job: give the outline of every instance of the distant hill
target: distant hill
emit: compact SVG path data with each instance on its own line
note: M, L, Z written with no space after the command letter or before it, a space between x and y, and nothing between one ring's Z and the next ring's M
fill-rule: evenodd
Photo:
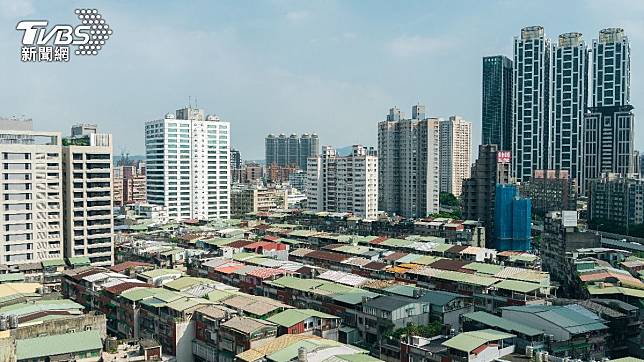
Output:
M130 161L145 161L146 157L145 155L129 155L128 157ZM113 162L114 164L118 164L122 157L121 155L113 155Z
M352 151L352 146L346 146L344 147L340 147L336 148L336 151L339 156L347 156L351 155Z

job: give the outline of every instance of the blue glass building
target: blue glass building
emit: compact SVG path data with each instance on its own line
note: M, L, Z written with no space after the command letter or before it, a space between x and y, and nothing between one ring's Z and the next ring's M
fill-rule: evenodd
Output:
M511 184L497 184L495 196L495 229L494 248L500 251L509 250L529 250L531 243L531 200L527 198L521 198L518 194L516 186Z

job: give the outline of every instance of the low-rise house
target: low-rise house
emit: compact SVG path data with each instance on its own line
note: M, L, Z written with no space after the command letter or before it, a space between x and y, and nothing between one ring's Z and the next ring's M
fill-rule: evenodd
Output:
M514 341L515 335L491 329L486 329L482 330L461 333L442 343L447 349L447 356L448 360L474 362L491 362L499 359L514 352L515 348Z
M219 331L220 336L219 345L219 362L230 362L234 360L235 355L250 349L255 349L273 340L277 337L277 325L263 320L247 317L234 317L221 324Z
M484 329L493 329L513 334L516 336L515 342L517 350L523 353L526 351L526 347L530 347L535 351L544 350L544 332L540 330L519 322L515 321L482 311L472 312L462 316L463 331L474 331Z
M236 311L220 305L209 305L196 310L193 318L195 322L195 337L192 348L194 356L207 361L216 361L219 352L220 332L221 325L226 321L236 316Z
M100 334L97 331L90 330L68 333L42 336L26 339L16 340L16 362L47 361L76 361L97 362L101 360L101 353L103 346Z
M289 309L274 315L266 320L278 325L278 335L289 334L306 334L313 335L332 340L338 340L338 334L341 318L322 312L310 309Z
M412 298L397 296L387 296L383 295L367 300L362 303L362 313L358 313L358 328L361 332L363 339L367 345L377 344L386 332L405 327L409 324L422 325L426 325L429 321L429 303Z
M576 304L562 306L519 306L502 308L502 317L513 321L526 324L545 333L545 349L552 355L559 357L567 357L588 360L602 359L605 355L605 343L607 336L608 328L602 319L587 309Z
M181 277L183 273L181 271L173 269L153 269L137 274L137 279L149 284L156 286L160 286L170 281L175 280Z

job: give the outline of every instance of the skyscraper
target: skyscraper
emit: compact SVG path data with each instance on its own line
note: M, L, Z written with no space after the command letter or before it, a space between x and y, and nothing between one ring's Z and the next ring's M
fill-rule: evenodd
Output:
M62 160L64 172L63 177L63 199L65 244L64 253L66 257L88 257L92 265L99 266L111 266L114 261L113 230L112 139L111 134L98 134L96 125L77 125L72 128L72 136L63 139Z
M583 171L583 118L587 107L588 87L588 50L581 33L566 33L559 36L558 43L552 46L550 74L550 103L549 107L550 115L548 128L549 136L548 153L549 157L547 165L549 169L568 171L571 178L576 181Z
M486 232L486 241L490 247L495 235L494 230L495 201L496 185L509 183L510 177L510 151L499 151L499 146L495 144L489 145L480 145L478 158L471 169L471 177L463 181L462 198L463 217L468 220L478 220L483 221Z
M146 122L146 164L148 203L166 206L169 219L177 220L224 218L230 218L230 124L213 115L205 116L203 109L188 108L177 110L175 114L169 113L163 119Z
M502 55L483 57L482 86L482 144L497 144L501 150L512 150L512 122L513 118L512 109L512 98L513 94L512 89L513 65L510 59Z
M317 157L319 154L319 137L315 134L304 134L298 138L297 134L291 134L288 138L284 133L277 136L270 134L265 138L265 161L267 166L275 165L282 167L297 167L306 171L308 157Z
M584 167L583 178L580 184L582 192L586 192L589 180L598 178L604 173L617 173L625 176L639 171L639 155L634 149L634 120L633 107L630 103L630 45L623 29L610 28L601 30L599 34L599 39L593 41L593 85L591 106L584 120Z
M359 217L373 220L377 218L378 204L378 158L374 150L354 144L351 155L342 157L337 155L336 150L328 146L323 146L322 155L308 158L307 181L306 191L308 208L313 211L350 212Z
M304 133L301 137L299 141L299 160L298 164L299 168L303 170L307 170L307 159L310 157L317 157L320 153L320 147L318 135L314 133L310 134Z
M31 119L0 119L0 156L2 168L0 172L0 185L3 195L0 201L0 264L13 268L21 264L37 262L50 259L61 259L63 254L62 161L61 137L60 132L33 132Z
M471 134L472 124L458 116L452 116L447 120L440 121L440 144L439 148L440 152L440 165L439 169L440 179L440 192L450 193L458 197L461 195L463 180L470 177L471 157L470 159L471 141Z
M430 214L439 212L439 120L435 118L421 118L405 119L401 111L396 107L390 109L386 120L378 123L379 210L405 217L424 217ZM417 105L412 112L415 117L425 117L424 106Z
M548 159L547 147L548 143L548 117L550 54L550 44L541 25L522 28L520 37L516 37L514 41L513 99L513 130L512 153L512 172L517 181L527 181L531 176L534 169L544 169Z

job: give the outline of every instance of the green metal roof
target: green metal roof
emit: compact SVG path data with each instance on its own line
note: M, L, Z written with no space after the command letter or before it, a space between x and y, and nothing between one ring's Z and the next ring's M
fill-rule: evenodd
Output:
M631 288L617 287L613 286L601 287L597 285L589 285L587 288L589 293L592 295L620 294L633 297L640 298L644 298L644 290L635 289Z
M161 268L159 269L155 269L144 272L140 274L148 278L155 278L163 276L170 275L182 274L182 272L178 270Z
M356 289L356 291L349 293L338 294L333 296L333 300L337 301L352 305L358 304L362 302L363 297L372 298L379 296L380 294L375 293L364 290Z
M38 359L44 357L65 354L72 354L80 352L93 351L98 351L102 350L102 344L101 337L98 331L91 330L87 331L47 336L25 339L16 341L16 356L18 360Z
M482 286L489 286L499 281L499 279L490 277L481 276L465 273L453 271L444 271L437 274L434 278L464 283L464 284L468 284Z
M0 308L0 314L8 316L13 315L17 315L17 316L35 313L41 311L58 310L79 311L79 314L84 308L83 306L71 300L67 299L51 300L44 299L30 302L13 304Z
M335 357L345 361L352 362L370 362L383 361L379 359L371 356L365 353L357 353L355 354L336 355Z
M274 315L267 319L269 321L278 325L286 327L290 327L307 319L311 317L316 317L328 319L331 318L340 318L335 316L311 309L288 309Z
M539 284L521 281L513 280L503 280L495 285L498 289L503 289L523 293L528 293L533 292L540 289L541 285Z
M51 259L47 260L43 260L42 262L42 266L44 267L55 266L64 266L65 264L64 260L62 259Z
M462 267L465 269L473 270L477 272L478 273L490 275L494 275L504 269L504 267L499 265L476 262L473 262Z
M235 295L235 293L231 291L221 290L213 290L215 291L209 292L206 296L208 300L216 302L219 301L226 299L234 295Z
M304 347L308 351L313 351L325 346L333 346L340 345L340 342L320 338L318 339L307 339L301 340L271 354L265 357L269 360L279 362L286 362L291 360L297 357L299 348Z
M442 345L451 348L468 353L482 345L493 341L515 337L515 335L491 329L485 329L483 330L461 333L450 339L442 343Z
M212 280L204 278L194 277L189 276L185 276L166 283L163 285L165 288L177 291L182 291L191 287L195 285L204 284L212 284L213 282Z
M14 273L0 274L0 283L16 282L20 282L24 281L25 274L21 272L19 273Z
M519 333L520 334L531 337L543 334L544 332L526 325L504 318L482 311L476 311L478 312L468 313L463 315L463 318L469 319L486 325L490 327L497 328L507 332Z
M78 256L76 257L71 257L67 258L68 263L74 267L79 266L83 266L92 264L88 256Z

